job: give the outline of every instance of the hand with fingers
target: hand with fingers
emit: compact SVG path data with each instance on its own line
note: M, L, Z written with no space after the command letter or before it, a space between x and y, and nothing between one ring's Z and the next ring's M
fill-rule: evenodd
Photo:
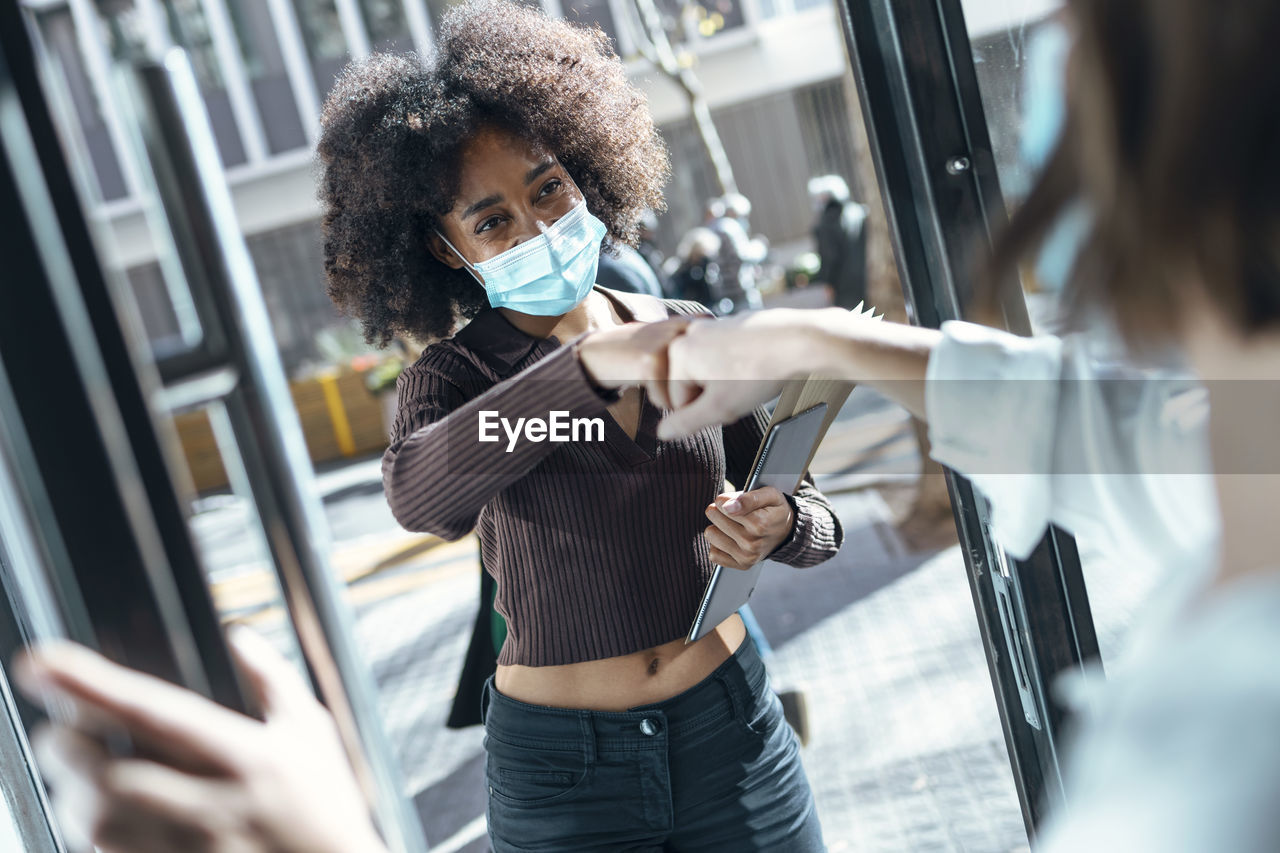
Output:
M810 313L777 309L713 321L698 321L689 325L684 334L672 340L668 346L665 382L650 390L650 397L663 408L674 410L660 424L658 437L668 440L718 424L732 422L778 394L786 380L812 372L799 353L808 338L803 327Z
M731 492L720 495L705 511L712 524L704 532L713 562L724 567L746 570L770 555L790 537L794 523L794 512L785 495L775 487L765 487L746 492Z
M385 853L333 722L291 665L249 629L232 630L230 646L250 692L266 717L262 722L229 710L187 690L115 664L81 646L62 642L42 645L16 663L16 682L35 701L53 701L72 710L70 721L45 725L33 737L39 767L53 791L60 828L72 848L135 853L327 853ZM112 756L102 745L105 732L124 731L145 758Z

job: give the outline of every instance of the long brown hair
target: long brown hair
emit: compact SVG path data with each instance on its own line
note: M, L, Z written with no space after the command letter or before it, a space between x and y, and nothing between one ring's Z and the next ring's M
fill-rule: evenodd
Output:
M1057 218L1077 199L1086 203L1094 222L1068 286L1075 318L1094 306L1110 309L1126 339L1138 344L1167 341L1180 330L1188 295L1197 288L1245 333L1280 325L1280 3L1275 0L1068 0L1069 21L1076 35L1067 70L1067 116L1062 139L1038 182L997 244L993 268L1006 273L1038 247Z

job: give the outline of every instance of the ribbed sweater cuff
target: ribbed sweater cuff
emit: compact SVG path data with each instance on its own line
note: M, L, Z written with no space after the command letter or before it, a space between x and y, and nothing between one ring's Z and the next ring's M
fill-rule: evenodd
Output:
M572 362L576 370L576 375L580 377L595 401L606 407L615 403L620 399L621 393L619 389L609 389L599 386L592 382L580 358L579 345L588 334L584 334L570 340L562 349L571 351Z
M770 555L769 559L798 568L804 568L819 564L833 556L839 550L840 538L836 520L827 508L793 496L785 495L793 510L794 522L790 536Z

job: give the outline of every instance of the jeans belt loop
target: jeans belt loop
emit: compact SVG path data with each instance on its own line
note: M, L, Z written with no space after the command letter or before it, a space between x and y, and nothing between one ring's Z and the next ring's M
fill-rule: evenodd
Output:
M593 766L597 759L596 736L594 721L594 715L589 711L579 711L578 717L582 735L582 749L586 766Z
M723 686L728 695L735 717L740 720L745 720L745 698L740 691L740 687L732 672L719 672L716 676Z

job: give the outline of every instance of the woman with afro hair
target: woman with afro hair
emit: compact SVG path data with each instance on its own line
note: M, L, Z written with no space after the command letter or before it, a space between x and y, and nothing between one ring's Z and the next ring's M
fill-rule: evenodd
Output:
M721 494L726 480L743 485L767 420L764 412L669 443L656 438L662 412L646 399L640 384L660 372L665 345L706 309L694 304L614 292L594 285L599 251L635 242L641 213L660 206L668 159L642 96L629 82L606 37L503 0L479 0L450 11L431 57L376 55L348 66L325 103L319 147L325 264L330 295L379 344L401 335L432 342L398 382L398 412L383 465L386 496L401 525L454 540L475 529L509 632L484 695L490 835L495 850L813 851L825 848L797 743L738 615L693 644L683 641L715 564L744 569L767 557L802 568L834 555L843 536L833 511L807 475L794 497L769 489Z

